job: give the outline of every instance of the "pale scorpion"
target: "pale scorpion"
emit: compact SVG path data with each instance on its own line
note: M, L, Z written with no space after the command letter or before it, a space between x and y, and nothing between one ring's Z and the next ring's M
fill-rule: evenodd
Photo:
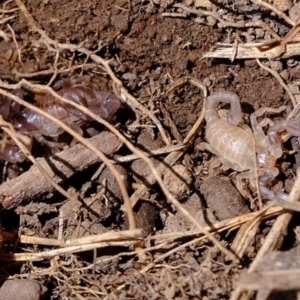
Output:
M242 179L248 178L251 184L258 177L259 189L262 197L269 199L287 199L287 194L283 192L276 193L270 190L267 186L280 172L276 167L276 160L282 156L282 144L279 133L285 131L294 136L300 136L300 129L299 125L291 121L281 121L274 123L267 117L260 122L256 119L262 116L266 113L279 113L285 109L285 106L278 109L262 107L255 111L250 117L252 130L246 125L242 123L242 115L239 97L235 93L228 91L217 91L210 95L207 99L205 107L206 133L205 133L208 144L204 143L205 148L217 156L219 161L228 167L241 173L237 175L236 182L237 188L244 197L248 197L243 187ZM227 120L223 117L219 117L217 109L220 102L230 103L230 110L227 116ZM267 133L266 135L262 127L269 126Z
M22 108L17 103L10 99L4 97L0 99L0 113L5 121L9 121L13 126L17 132L31 137L35 137L37 140L52 147L55 143L46 140L43 136L56 137L64 131L57 124L40 114L27 108ZM67 86L56 92L60 95L70 100L87 108L97 115L104 119L109 120L113 117L121 105L120 100L115 95L105 91L100 91L81 85ZM80 126L91 121L91 118L78 109L69 104L61 102L51 94L46 94L41 101L43 105L42 109L54 117L65 123L77 132L81 132ZM0 150L0 157L9 162L15 163L24 161L26 157L16 145L9 143L2 143ZM13 93L21 97L23 96L22 90L18 90ZM32 147L27 145L28 149Z

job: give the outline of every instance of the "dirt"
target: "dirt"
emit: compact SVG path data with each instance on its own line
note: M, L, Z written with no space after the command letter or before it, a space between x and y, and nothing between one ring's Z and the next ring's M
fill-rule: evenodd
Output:
M59 82L88 76L90 81L87 85L93 89L107 91L121 98L123 105L111 120L111 124L137 148L147 153L163 149L162 154L150 159L157 170L165 169L160 175L167 188L182 204L182 210L167 199L162 188L151 178L153 171L144 160L132 156L124 142L116 142L116 137L103 131L105 126L88 122L82 127L82 136L97 140L97 147L109 156L118 173L131 200L137 225L143 233L137 238L127 231L132 224L128 220L124 194L111 170L98 162L98 158L80 145L75 145L70 135L64 133L58 137L45 136L50 141L63 143L62 151L49 158L53 151L46 145L34 139L33 154L44 167L52 166L51 178L62 186L71 196L69 200L55 190L28 160L17 164L2 162L2 183L0 188L2 235L2 282L9 278L31 279L38 283L43 299L229 299L242 269L246 270L258 251L274 219L262 223L258 236L250 242L241 261L233 262L212 243L192 231L200 229L186 217L188 213L203 226L215 228L219 221L241 216L259 208L255 189L249 189L249 199L243 199L234 186L236 172L218 167L211 174L209 166L215 155L200 149L199 144L205 140L205 121L201 126L196 135L179 159L169 164L164 159L171 152L170 147L181 143L192 129L203 109L203 93L199 88L188 83L169 91L168 85L185 76L193 77L206 86L210 94L218 89L236 92L240 99L245 123L249 125L250 115L260 107L278 108L284 105L292 107L291 99L285 87L271 74L260 67L255 59L239 60L202 58L204 54L217 48L220 43L227 44L268 41L273 37L271 31L256 25L251 26L246 22L257 21L264 22L282 38L292 27L269 9L247 1L212 1L215 7L209 6L210 1L127 0L103 1L72 0L23 1L26 9L10 10L22 6L20 0L2 4L2 9L9 10L1 15L0 42L0 83L18 84L24 78L32 84L49 85L55 89ZM297 157L286 151L278 161L280 175L270 188L275 191L290 191L295 179ZM296 86L300 78L300 66L296 57L261 61L277 72L287 84ZM119 85L103 65L93 59L94 54L109 61L113 74L119 79L130 95L137 99L139 104L148 109L148 115L122 93ZM45 91L23 84L29 102L41 108ZM290 249L299 243L292 227L282 243L281 249ZM228 249L235 238L233 232L215 235ZM157 117L169 141L169 146L150 117L149 113ZM293 21L297 19L299 8L297 3L287 8ZM203 15L180 8L178 4L209 13ZM274 120L287 118L288 110L275 116ZM109 240L104 234L120 233L119 237ZM246 281L245 289L259 291L261 287L249 288ZM69 248L68 241L82 243ZM82 47L90 52L88 56L79 51ZM291 151L292 145L287 141L285 148ZM292 225L296 228L300 222L294 219ZM223 22L212 16L214 11ZM244 21L250 26L237 26ZM41 254L39 258L25 254ZM293 150L300 150L296 141ZM267 295L275 288L270 285ZM46 40L41 31L48 36ZM102 138L109 135L112 139Z

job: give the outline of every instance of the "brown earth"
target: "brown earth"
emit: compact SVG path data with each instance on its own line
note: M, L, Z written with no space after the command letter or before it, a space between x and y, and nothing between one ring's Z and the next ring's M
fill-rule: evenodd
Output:
M260 67L255 60L206 59L202 55L218 47L218 43L262 42L272 38L270 33L258 27L236 27L239 21L261 20L283 37L292 27L268 9L248 1L212 1L214 7L197 7L203 11L215 11L228 24L222 24L211 16L189 14L175 5L182 1L118 0L114 1L60 0L27 1L23 3L35 22L31 22L24 9L11 10L22 6L19 0L2 4L2 24L0 29L7 37L1 35L0 72L1 83L15 84L25 77L30 83L55 86L60 80L66 81L87 75L91 78L88 85L94 89L113 92L120 97L120 89L102 65L79 51L80 46L109 61L112 71L131 95L156 116L174 145L182 142L198 119L203 107L203 96L199 88L186 84L168 93L168 84L187 75L206 85L210 93L220 89L234 91L240 98L245 121L249 124L249 115L260 107L293 106L286 90L274 76ZM209 241L203 240L175 249L195 237L183 233L196 228L185 215L168 202L160 187L149 179L152 171L142 159L117 164L117 170L123 177L127 191L131 197L144 183L147 187L134 209L137 227L143 229L143 238L137 245L121 243L78 253L73 252L47 256L41 261L23 260L17 263L8 254L31 252L35 253L56 249L53 245L18 242L17 233L33 237L66 240L126 229L130 225L123 213L123 196L114 177L108 168L100 167L98 176L94 175L100 165L99 161L88 162L82 161L82 167L68 171L53 162L54 175L73 198L67 201L40 177L30 187L30 163L2 163L2 190L15 187L13 180L19 181L18 190L27 175L27 192L18 192L19 201L7 197L1 200L4 208L1 215L4 239L2 253L3 268L1 273L3 282L9 277L35 279L42 287L42 299L229 299L241 271L248 268L273 223L273 219L263 222L255 237L248 246L241 262L233 263ZM162 177L170 192L177 197L187 211L203 226L215 224L219 215L233 218L259 208L256 200L256 190L249 187L249 199L242 199L233 184L236 174L231 170L215 169L212 175L208 168L214 156L198 146L205 139L204 126L174 167ZM127 101L110 121L125 136L138 148L146 151L155 150L167 145L150 118ZM289 192L295 178L297 156L284 154L278 163L280 175L270 188ZM300 67L297 58L264 60L264 64L277 71L287 84L300 81ZM288 237L284 239L280 249L289 249L298 244L293 229L297 228L299 221L294 217ZM48 146L35 141L32 151L35 157L46 157L45 162L52 151ZM106 150L105 146L103 152L117 160L131 153L125 146L116 145L114 150ZM80 153L69 152L67 145L63 152L53 159L67 163L81 158ZM25 86L31 103L43 108L41 91ZM104 128L89 122L83 126L84 137L92 137ZM235 236L232 232L215 236L230 248ZM156 236L183 231L182 237L166 239L166 244ZM194 9L197 4L206 2L183 0L185 6ZM72 146L71 137L64 133L59 140ZM157 168L167 154L163 154L152 160ZM222 196L213 196L205 202L205 195L213 195L217 190L226 191ZM286 112L275 117L280 119L288 117ZM42 30L50 39L44 39L38 30ZM165 253L172 249L177 251L160 258ZM154 266L143 269L156 259ZM291 16L295 10L295 6L289 10ZM67 45L79 45L77 50ZM50 38L63 46L51 43ZM45 137L53 142L57 138ZM292 150L291 143L284 146ZM228 26L230 20L236 25Z

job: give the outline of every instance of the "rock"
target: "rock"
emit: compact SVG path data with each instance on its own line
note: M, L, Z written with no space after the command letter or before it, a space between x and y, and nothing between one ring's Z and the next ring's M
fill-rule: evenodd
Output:
M250 213L249 209L246 205L238 191L227 177L219 176L216 176L205 179L200 188L201 193L202 193L209 208L211 208L218 219L221 220L232 218L243 214Z
M35 281L27 279L16 279L14 280L9 280L5 281L0 290L0 300L39 300L41 296L42 290L40 284Z
M210 210L204 207L200 198L195 192L185 203L182 203L183 207L198 221L200 225L204 227L217 222L216 218L214 216ZM193 223L189 222L187 218L179 211L174 215L169 215L166 220L164 230L163 228L163 233L176 232L182 232L192 230L197 230L197 227Z

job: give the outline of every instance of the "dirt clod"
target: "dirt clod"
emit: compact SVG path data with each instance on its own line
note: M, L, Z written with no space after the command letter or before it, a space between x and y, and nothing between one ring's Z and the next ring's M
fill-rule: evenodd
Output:
M158 137L154 139L153 132L150 131L152 130L144 130L139 136L137 142L137 146L142 150L146 152L153 150L159 149L163 144L162 140ZM145 161L141 159L137 159L131 164L132 174L134 178L137 182L143 182L144 184L148 184L145 180L148 175L152 173L148 165ZM160 162L154 158L151 158L151 160L154 164L155 166Z
M174 166L173 166L172 170L168 169L163 178L164 182L171 193L172 193L177 196L180 196L187 192L192 181L192 177L190 172L189 172L185 166L181 165L176 165Z
M200 188L201 193L203 194L206 202L209 208L213 210L218 219L221 220L232 218L249 212L249 210L241 196L236 189L232 184L228 178L221 176L216 176L204 180Z
M203 204L201 198L195 192L186 202L182 203L183 207L198 221L201 226L206 226L215 223L217 220L214 215L212 210L205 208ZM165 222L165 226L163 230L164 233L171 232L184 232L190 230L197 230L196 226L190 222L186 220L185 216L179 211L174 214L170 214L167 218Z
M157 217L158 210L155 204L145 201L140 201L136 206L134 210L134 212L136 223L137 228L141 228L143 231L143 236L146 236L145 237L154 232L155 228L155 221ZM124 228L128 228L128 220L126 217L124 224Z

